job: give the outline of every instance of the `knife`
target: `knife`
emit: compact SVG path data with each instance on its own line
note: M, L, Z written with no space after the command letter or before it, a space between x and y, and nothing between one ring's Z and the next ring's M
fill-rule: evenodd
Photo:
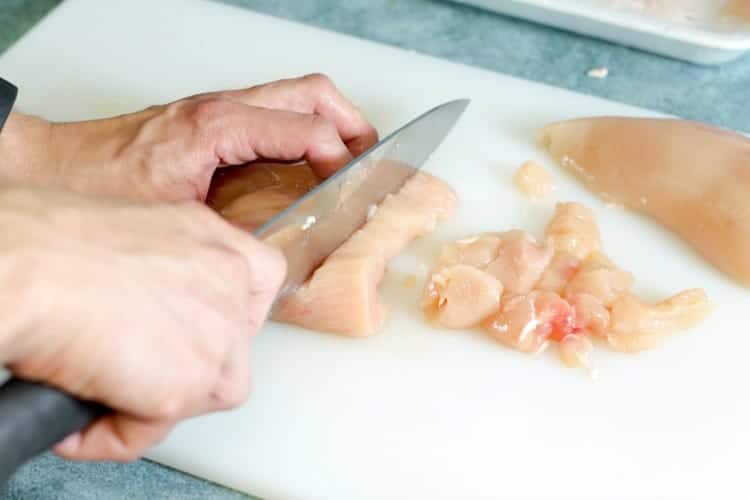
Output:
M287 276L277 295L276 304L303 283L319 264L363 225L372 206L376 206L388 195L397 191L422 165L448 134L469 104L469 99L459 99L442 104L422 114L367 150L254 232L256 237L278 244L287 261ZM56 388L40 383L13 378L0 387L0 486L5 483L20 466L37 455L44 452L69 435L79 431L111 410L97 403L78 399Z

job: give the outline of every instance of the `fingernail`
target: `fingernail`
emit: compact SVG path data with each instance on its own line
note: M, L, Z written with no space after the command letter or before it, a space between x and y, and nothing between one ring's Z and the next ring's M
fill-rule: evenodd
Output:
M67 437L56 446L55 448L58 453L68 454L72 454L76 452L80 446L82 439L82 435L79 431Z

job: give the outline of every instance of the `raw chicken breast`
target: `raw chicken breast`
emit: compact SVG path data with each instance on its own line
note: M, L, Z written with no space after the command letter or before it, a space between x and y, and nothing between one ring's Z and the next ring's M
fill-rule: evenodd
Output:
M387 306L383 302L377 289L385 271L388 260L400 253L409 242L434 230L437 223L453 215L457 205L457 198L453 190L442 180L423 172L419 172L410 178L397 194L387 196L369 220L340 247L332 253L303 286L277 304L271 319L309 329L354 336L363 336L373 334L381 328L387 316Z
M611 117L574 120L552 124L543 129L541 143L560 164L580 179L588 188L602 197L647 214L680 236L716 267L745 285L750 285L750 138L708 126L683 120Z
M440 269L431 275L426 285L422 306L429 318L436 323L448 328L469 328L480 322L498 309L503 291L503 284L493 276L474 267L463 264L459 264Z

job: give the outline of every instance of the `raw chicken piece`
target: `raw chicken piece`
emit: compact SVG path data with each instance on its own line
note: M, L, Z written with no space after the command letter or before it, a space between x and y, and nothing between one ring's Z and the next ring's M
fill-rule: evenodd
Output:
M561 360L567 367L574 368L581 367L589 369L591 368L589 357L593 350L593 346L590 340L583 335L575 334L568 334L560 341L559 348L559 355Z
M568 298L569 303L575 312L575 322L574 333L588 333L600 337L606 336L610 321L610 313L600 300L593 296L584 293L580 293Z
M485 269L487 265L497 257L501 242L500 233L486 233L468 237L444 246L439 257L439 264L443 266L448 266L458 264L466 264L481 269Z
M321 181L307 164L288 165L282 164L253 164L240 167L226 167L218 170L212 181L206 202L228 220L239 227L248 231L253 231L269 220L277 213L286 208L314 187Z
M495 277L475 267L463 264L459 264L443 268L432 274L425 288L422 306L429 319L447 328L469 328L475 326L491 314L498 310L503 290L503 286Z
M567 299L583 294L593 297L600 302L603 306L608 307L620 296L628 291L632 286L634 279L632 274L617 268L602 252L592 252L582 263L578 271L565 288L563 296Z
M750 138L708 126L683 120L613 117L601 117L575 120L551 124L542 131L541 143L560 164L579 178L589 189L603 197L648 215L680 236L716 267L743 284L750 286Z
M545 349L551 339L561 339L573 331L574 323L574 312L570 305L558 295L552 292L542 291L534 291L529 294L511 297L504 301L499 311L485 320L482 324L485 331L491 336L505 345L524 352L536 353Z
M710 306L705 292L700 289L690 289L682 292L672 297L654 305L644 304L630 294L621 296L612 306L610 326L607 338L611 346L617 350L630 352L643 350L652 347L664 336L694 327L705 318L710 311Z
M571 202L557 204L554 213L545 230L545 236L549 244L558 252L565 252L583 260L593 251L601 250L601 240L600 235L593 211L578 203Z
M506 293L515 294L524 294L530 292L553 256L551 248L541 245L528 233L518 230L498 233L485 233L460 240L444 247L439 258L439 263L442 267L457 264L466 264L484 270L501 281Z
M397 255L410 241L433 230L438 222L451 217L457 207L457 198L454 191L440 179L423 172L419 172L410 178L397 194L387 196L369 220L340 247L330 255L313 274L306 284L277 304L272 319L310 329L354 336L370 335L380 329L387 316L387 308L380 298L377 288L385 271L388 260Z
M506 293L513 294L525 294L530 292L551 260L553 252L551 248L537 243L535 239L528 233L518 230L513 230L499 234L500 240L497 257L487 265L486 272L498 278L503 285Z
M553 191L554 187L552 178L543 166L536 162L529 160L521 165L514 175L513 180L515 184L523 194L532 199L541 199L546 197Z
M580 265L580 259L566 252L556 252L553 256L549 264L542 274L540 279L535 286L535 289L551 291L562 295L563 290L569 281L574 277L578 270Z

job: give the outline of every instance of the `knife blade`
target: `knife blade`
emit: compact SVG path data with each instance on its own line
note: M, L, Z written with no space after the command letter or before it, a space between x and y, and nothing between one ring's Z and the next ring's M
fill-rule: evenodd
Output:
M284 242L280 247L287 260L287 275L276 299L276 303L301 285L318 265L353 234L366 220L370 207L378 205L388 194L395 193L422 165L448 134L469 104L468 100L462 99L441 104L416 118L370 148L255 231L253 235L271 242ZM69 435L80 430L110 410L95 402L81 400L53 387L39 383L12 378L0 387L0 486L5 483L20 466L35 456L49 449Z
M276 303L303 283L320 263L363 225L371 208L378 205L388 194L395 193L423 164L449 133L470 102L467 98L441 104L415 118L370 148L255 231L255 236L272 241L280 235L286 234L280 247L287 260L287 275L276 299Z

